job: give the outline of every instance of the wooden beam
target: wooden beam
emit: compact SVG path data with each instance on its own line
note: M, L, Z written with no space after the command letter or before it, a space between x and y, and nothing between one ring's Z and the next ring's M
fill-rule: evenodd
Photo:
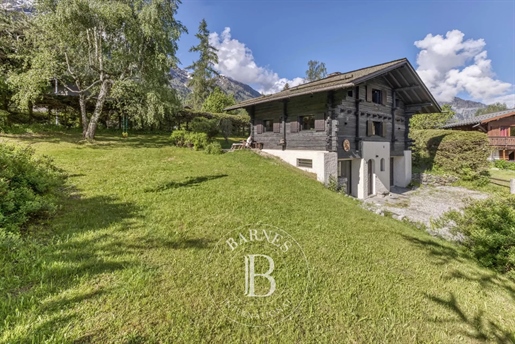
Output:
M422 103L410 104L406 104L406 108L408 109L409 108L420 108L426 106L431 106L434 104L427 102L429 103Z
M400 91L401 92L409 90L412 90L421 88L421 86L419 85L411 85L411 86L396 88L395 91L398 92Z

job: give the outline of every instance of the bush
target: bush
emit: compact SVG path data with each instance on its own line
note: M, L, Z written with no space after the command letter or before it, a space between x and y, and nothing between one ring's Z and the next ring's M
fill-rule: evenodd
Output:
M504 170L515 170L515 163L506 161L507 160L498 159L500 160L495 160L494 165L497 168Z
M489 169L489 164L487 160L490 154L490 150L487 135L479 132L475 132L444 130L412 130L410 135L414 142L412 149L414 166L422 170L436 170L457 175L466 180L474 180L481 179Z
M203 133L188 132L181 130L176 130L171 134L170 139L173 145L180 147L188 147L196 149L194 150L199 150L204 148L208 145L210 141L208 138L207 134Z
M47 157L38 158L34 157L34 151L30 148L18 148L1 144L0 146L0 228L10 232L16 233L31 220L38 217L51 215L57 209L56 202L59 189L64 183L65 175L63 171L54 166L51 160Z
M196 150L204 149L209 143L209 139L207 134L203 133L194 132L192 133L188 133L186 136L186 144L188 147L192 147Z
M216 154L214 155L222 154L223 152L222 148L219 142L214 142L209 144L208 144L205 149L205 152L208 154Z
M206 134L209 139L214 138L219 132L219 126L218 124L219 120L214 118L213 119L209 119L202 117L197 117L192 120L190 124L191 130L196 133L202 133Z
M436 226L440 228L446 227L458 232L463 233L467 238L462 242L472 253L479 262L485 266L489 267L501 272L515 271L515 196L511 196L507 198L493 198L474 202L465 208L462 213L456 211L452 211L445 214L440 220L436 221Z
M186 131L182 130L177 130L173 131L170 137L170 138L172 145L174 145L178 147L182 147L185 146L186 142L186 135L188 134Z

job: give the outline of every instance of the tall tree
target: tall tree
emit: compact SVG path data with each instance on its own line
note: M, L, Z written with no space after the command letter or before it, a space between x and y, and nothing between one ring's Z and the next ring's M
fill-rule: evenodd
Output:
M26 39L26 33L30 24L30 19L25 13L18 11L10 11L0 10L0 110L9 110L9 107L13 93L8 81L10 76L13 76L26 68L24 56L26 56L28 45Z
M325 65L325 63L314 60L310 60L308 63L308 69L306 72L306 81L309 82L313 81L318 80L327 76L327 71Z
M233 95L228 95L223 92L219 87L216 87L212 93L207 97L202 106L202 111L214 113L222 113L226 107L233 105L236 103Z
M505 103L501 103L499 102L493 104L487 105L487 107L476 111L475 116L483 115L486 114L493 113L501 111L507 110L507 106Z
M214 87L215 81L214 76L219 74L212 67L218 63L217 49L209 44L209 32L206 22L204 18L199 25L198 33L195 36L199 39L199 43L197 46L193 46L189 51L199 53L199 59L191 65L185 68L192 70L192 77L187 85L194 90L190 96L191 105L196 109L200 109Z
M442 113L418 114L413 116L410 120L410 128L415 130L420 129L437 129L441 127L454 117L455 113L449 104L447 104L442 106Z
M159 102L159 95L168 82L167 77L171 67L176 65L177 40L186 29L175 17L180 0L40 0L36 0L37 12L34 29L30 31L32 40L35 45L31 60L31 69L17 80L20 94L25 95L19 98L26 101L36 98L30 89L35 85L48 82L55 79L70 92L77 94L79 99L84 137L89 140L94 139L98 121L106 100L110 96L112 89L130 85L145 95L144 101ZM93 114L87 114L86 105L88 101L95 101ZM153 108L145 105L144 109Z

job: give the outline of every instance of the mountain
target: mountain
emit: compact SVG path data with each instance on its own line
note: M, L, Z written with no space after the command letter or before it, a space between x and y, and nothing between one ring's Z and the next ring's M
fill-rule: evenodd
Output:
M2 0L2 4L0 4L0 9L11 11L12 10L17 11L32 12L33 8L33 0Z
M248 85L237 81L231 78L221 75L216 78L216 85L223 91L228 94L233 94L236 101L240 102L247 99L259 97L261 94ZM172 79L171 83L173 87L184 100L192 91L187 85L190 77L188 71L178 68L176 68L171 70L170 74Z
M475 116L476 111L485 107L488 106L482 103L469 100L465 100L458 97L455 97L452 102L441 102L440 105L444 105L449 104L455 113L453 120L462 120L470 118Z

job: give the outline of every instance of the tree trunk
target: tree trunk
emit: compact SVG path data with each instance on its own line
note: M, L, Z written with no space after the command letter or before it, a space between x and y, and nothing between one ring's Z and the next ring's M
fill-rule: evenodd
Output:
M111 88L112 84L111 80L104 80L101 85L100 91L97 100L94 112L90 120L84 137L88 140L93 140L96 132L98 121L102 113L103 106Z
M79 96L80 111L82 130L82 134L85 139L88 126L86 103L85 95L81 93Z

